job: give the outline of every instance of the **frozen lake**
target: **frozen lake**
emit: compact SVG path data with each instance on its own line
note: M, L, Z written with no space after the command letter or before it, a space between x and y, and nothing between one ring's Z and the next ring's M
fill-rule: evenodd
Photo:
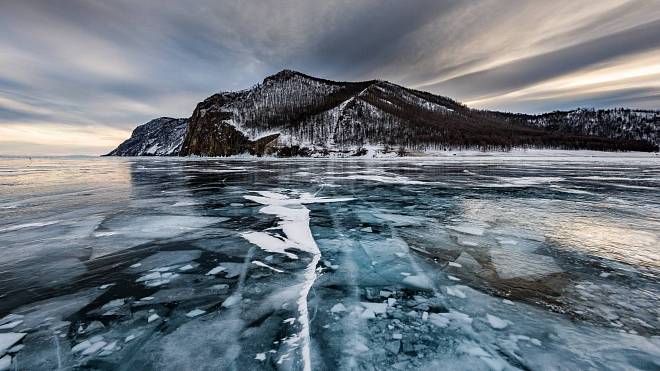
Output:
M256 369L313 370L439 369L510 370L660 369L660 158L649 154L637 156L500 157L464 156L430 159L331 160L246 160L135 158L0 159L0 350L0 369L36 370L73 369L114 370L247 370Z

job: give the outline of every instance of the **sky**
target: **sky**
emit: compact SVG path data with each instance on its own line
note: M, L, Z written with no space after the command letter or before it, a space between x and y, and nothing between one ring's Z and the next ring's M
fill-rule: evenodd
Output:
M460 0L300 0L272 1L64 0L58 1L0 0L0 155L33 155L104 154L128 137L135 126L160 116L189 117L196 103L216 92L246 89L281 69L294 69L314 76L337 80L383 79L406 86L447 96L477 108L533 113L581 107L623 107L660 109L660 1L656 0Z

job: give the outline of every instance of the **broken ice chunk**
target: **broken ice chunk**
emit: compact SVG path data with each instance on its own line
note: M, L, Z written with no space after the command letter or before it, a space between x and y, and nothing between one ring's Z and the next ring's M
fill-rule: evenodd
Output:
M361 318L368 319L372 319L376 318L375 315L374 311L368 308L364 310L360 316Z
M2 371L9 370L11 366L12 361L12 357L9 355L5 355L4 357L0 358L0 371Z
M155 272L167 272L175 268L172 266L167 266L165 267L155 268L150 270L150 271Z
M255 360L261 361L265 361L266 359L266 354L264 353L257 353L255 356Z
M199 309L194 309L185 314L187 318L193 318L206 313L206 311Z
M126 337L124 340L125 343L127 343L135 339L136 337L137 336L132 334L127 336Z
M71 348L71 352L73 353L77 353L82 351L90 347L93 344L88 340L82 341L84 342L79 343Z
M506 299L503 299L503 303L510 305L514 305L514 302L510 300Z
M133 264L129 267L132 268L136 268L141 266L143 264L139 263L134 263L136 264Z
M127 299L121 298L119 299L115 299L108 302L101 307L101 310L108 310L110 309L119 307L125 304L125 300Z
M7 350L7 353L14 354L12 353L16 353L23 349L26 346L23 344L20 344L16 345Z
M387 298L392 295L392 292L384 290L381 290L379 293L380 296L386 298Z
M153 272L143 276L137 279L136 282L142 282L152 280L156 280L161 278L161 273L157 272Z
M399 333L395 333L393 334L392 335L392 339L394 339L401 340L403 336L401 336L403 335Z
M186 264L188 265L185 265L179 268L180 271L187 271L195 268L190 264Z
M346 311L346 307L341 303L338 303L336 304L329 310L333 313L337 313Z
M0 333L0 354L3 354L8 349L25 337L28 334L24 333L14 333L10 332L8 333Z
M99 341L92 344L84 350L83 349L82 356L94 354L102 348L106 346L108 344L104 341Z
M507 327L509 323L509 322L498 317L490 314L487 314L487 320L491 327L495 329L503 329Z
M360 302L361 305L366 308L371 310L375 314L382 314L386 313L387 305L386 303L380 303L364 302Z
M461 266L476 272L477 271L481 270L482 268L481 264L473 257L469 253L465 252L462 252L457 259L455 259L454 263L456 263L460 265Z
M449 262L448 265L454 267L461 268L462 266L462 265L458 263L451 261L453 262Z
M230 307L240 302L240 295L232 295L225 299L225 300L222 304L223 307Z
M430 313L429 318L430 322L435 325L442 328L447 327L449 323L449 318L448 318L437 313Z
M478 236L482 236L484 233L484 228L476 226L474 226L466 224L461 224L463 225L455 226L447 226L448 229L456 231L461 233Z
M466 297L465 293L464 293L459 289L455 286L454 287L448 286L446 288L447 294L452 296L460 298L465 299Z
M10 322L20 319L24 318L24 316L19 314L10 314L0 319L0 324L4 324Z
M432 289L433 285L431 281L427 276L423 275L415 275L413 276L408 276L404 278L402 282L410 286L422 289Z
M395 305L396 301L396 299L392 298L388 298L387 301L387 305L390 306L390 307Z
M208 275L206 276L215 275L225 270L227 268L220 266L219 266L212 269L208 272L205 274Z
M114 352L117 348L117 341L114 341L112 342L103 348L103 351L106 352Z
M3 330L12 329L17 326L24 322L22 321L24 320L17 320L15 321L1 325L0 326L0 330Z
M150 315L147 320L149 324L150 323L152 322L155 321L160 318L159 315L154 313L155 314Z
M493 249L490 251L492 263L495 267L496 272L498 276L503 279L522 278L527 278L538 279L554 273L562 272L562 270L556 263L552 257L524 251L520 250Z
M111 284L104 284L99 287L99 289L104 290L110 287L116 285L113 283L109 283Z

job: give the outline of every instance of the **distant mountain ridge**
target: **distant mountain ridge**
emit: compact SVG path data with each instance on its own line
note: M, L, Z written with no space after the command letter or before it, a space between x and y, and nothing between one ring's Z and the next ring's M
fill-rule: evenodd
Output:
M380 147L383 151L396 150L400 152L454 149L469 149L498 150L514 148L536 148L657 151L659 142L660 112L627 110L581 110L534 115L516 114L471 109L449 98L407 88L385 81L340 82L322 79L289 70L284 70L263 80L261 84L246 90L214 94L198 104L189 119L159 118L137 127L126 141L107 155L122 156L226 156L247 153L258 155L270 154L282 156L302 155L361 154L364 147Z

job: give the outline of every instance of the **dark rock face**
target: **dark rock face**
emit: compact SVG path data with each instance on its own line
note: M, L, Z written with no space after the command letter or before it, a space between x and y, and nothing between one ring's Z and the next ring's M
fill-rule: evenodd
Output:
M107 156L174 156L179 155L180 148L187 131L187 125L188 119L178 118L161 117L148 122L135 128L132 133L131 137L122 143L114 150L107 154Z
M231 124L233 113L220 110L227 97L221 95L214 95L198 105L189 121L188 131L185 138L180 152L181 156L195 155L200 156L227 156L248 153L260 156L264 154L269 144L278 138L280 134L275 134L253 141Z
M458 149L506 150L512 148L533 148L655 151L658 147L658 127L660 112L647 112L642 115L632 115L617 111L593 114L583 112L562 114L526 115L474 110L448 98L407 88L384 81L340 82L321 79L290 70L285 70L264 79L262 83L247 90L215 94L198 104L186 125L185 119L158 119L137 128L132 137L110 155L172 155L227 156L245 153L260 155L265 153L289 156L323 155L333 152L358 153L365 146L380 146L399 152ZM179 120L176 124L166 120Z

